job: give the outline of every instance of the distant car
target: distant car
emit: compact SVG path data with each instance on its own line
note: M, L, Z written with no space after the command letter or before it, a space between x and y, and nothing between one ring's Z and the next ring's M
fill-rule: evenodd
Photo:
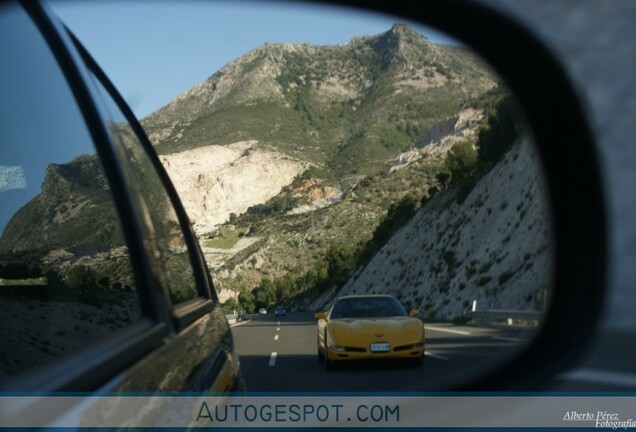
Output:
M425 330L423 322L417 317L418 313L415 309L408 314L398 300L389 295L367 295L365 296L348 296L339 298L329 312L316 313L315 317L318 321L318 359L324 362L327 369L332 368L337 362L370 359L406 359L417 365L422 365L424 358Z
M274 312L275 316L286 316L286 311L285 307L281 306L277 306Z
M265 308L261 308L258 310L258 314L261 315L266 315L267 313L266 309Z

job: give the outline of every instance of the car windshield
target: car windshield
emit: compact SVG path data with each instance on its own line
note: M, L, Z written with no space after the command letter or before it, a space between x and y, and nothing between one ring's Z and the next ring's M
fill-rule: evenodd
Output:
M331 319L340 318L378 317L407 316L406 311L398 301L393 298L387 297L362 297L360 298L350 298L338 300L334 306L331 315Z

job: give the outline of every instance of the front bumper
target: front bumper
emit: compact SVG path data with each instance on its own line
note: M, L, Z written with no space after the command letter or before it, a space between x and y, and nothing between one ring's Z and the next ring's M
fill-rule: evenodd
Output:
M334 350L330 345L327 350L327 355L330 360L343 361L368 360L376 359L380 360L387 359L401 359L418 358L424 355L424 343L418 343L411 345L393 348L389 351L385 352L372 352L368 349L358 348L344 347L344 349L338 349Z

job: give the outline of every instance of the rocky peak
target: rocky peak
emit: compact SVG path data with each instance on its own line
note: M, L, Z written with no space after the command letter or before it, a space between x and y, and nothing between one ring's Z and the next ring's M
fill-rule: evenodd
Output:
M385 33L385 35L393 35L394 37L408 41L418 40L427 41L425 37L421 35L408 26L402 23L395 23L390 30Z
M418 54L424 54L434 49L427 39L404 24L396 23L391 29L384 33L379 35L371 45L374 50L380 55L382 68L385 69L391 66L403 66L418 59Z

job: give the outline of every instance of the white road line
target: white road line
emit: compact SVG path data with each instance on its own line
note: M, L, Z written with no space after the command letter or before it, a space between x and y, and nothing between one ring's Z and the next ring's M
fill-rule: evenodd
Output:
M527 340L517 338L507 337L494 336L491 338L498 340L513 342L524 342Z
M277 326L280 326L280 321L278 321L277 324Z
M425 325L425 329L430 329L435 331L446 332L455 334L466 335L470 335L471 333L466 331L449 329L445 328L436 327Z
M277 333L274 338L275 342L276 341L279 339L279 335Z
M428 356L439 359L444 360L449 360L448 357L446 357L439 355L433 354L427 351L425 351L425 355Z
M277 354L276 352L272 352L270 358L269 362L269 366L272 367L274 366L276 362Z
M276 331L280 331L280 326L279 328L278 326Z

